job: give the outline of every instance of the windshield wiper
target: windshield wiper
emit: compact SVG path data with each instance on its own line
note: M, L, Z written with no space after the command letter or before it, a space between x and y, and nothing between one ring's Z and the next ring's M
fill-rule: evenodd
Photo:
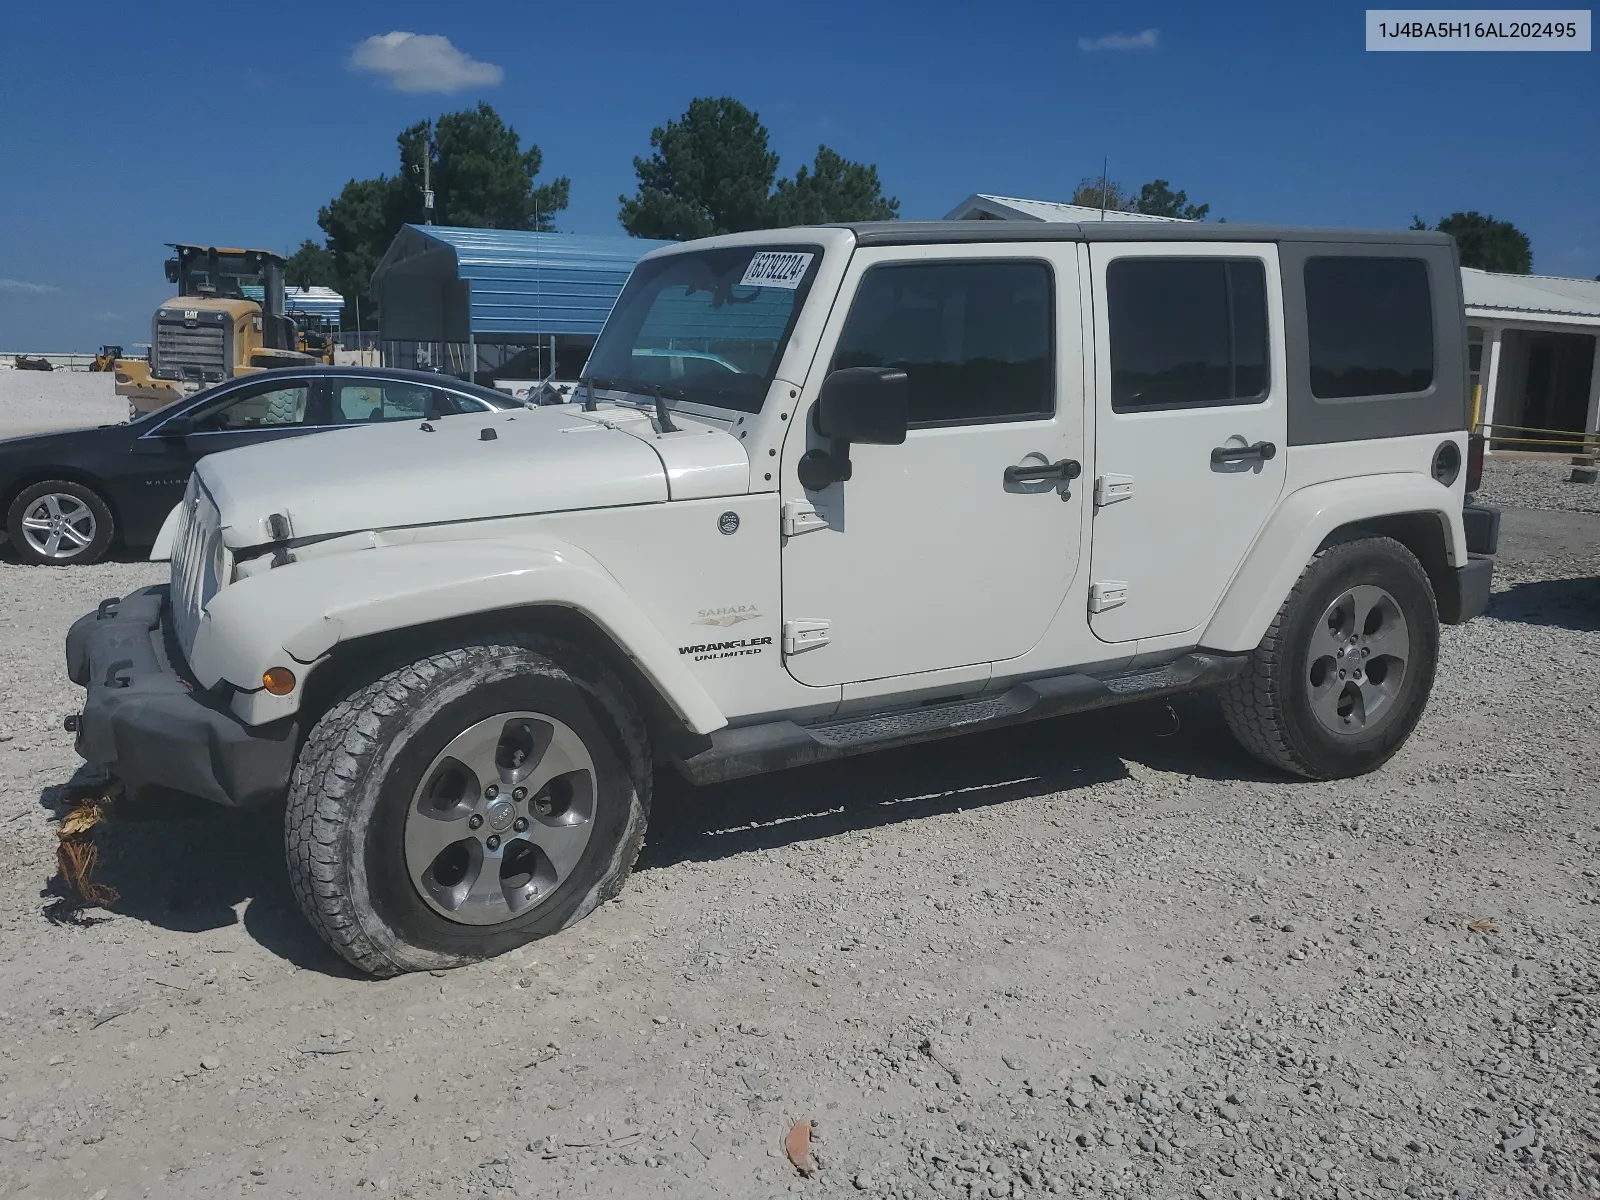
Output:
M665 403L664 394L668 389L664 389L661 385L653 385L650 391L654 398L657 419L661 432L677 432L678 428L672 421ZM684 393L677 389L670 389L674 392L673 398L681 402L684 398Z
M679 432L678 428L672 420L665 402L667 397L680 402L686 399L686 393L681 389L665 387L661 385L626 379L612 379L590 376L579 379L585 389L584 411L595 411L596 405L594 391L596 387L648 395L653 397L656 417L662 432Z
M617 381L591 375L580 377L579 383L585 388L584 412L596 412L597 404L594 390L599 387L609 390L622 390Z

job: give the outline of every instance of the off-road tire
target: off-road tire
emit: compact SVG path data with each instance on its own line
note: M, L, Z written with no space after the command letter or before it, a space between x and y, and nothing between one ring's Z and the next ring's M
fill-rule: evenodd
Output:
M13 500L7 509L6 532L13 549L22 563L62 566L91 564L102 560L114 539L116 530L114 518L104 498L90 487L73 481L56 479L41 481L24 488ZM69 556L53 557L41 553L28 540L22 523L30 508L41 498L50 495L69 496L87 507L94 520L94 534L88 544Z
M296 424L301 416L295 390L288 388L270 394L267 406L266 418L262 424L275 426Z
M378 976L459 966L500 954L570 926L619 892L642 847L651 799L651 757L646 728L636 706L620 682L592 656L577 647L541 635L496 637L437 651L387 671L334 704L318 721L301 749L291 782L285 817L288 868L294 894L308 920L328 945L361 971ZM598 782L593 832L578 864L551 896L528 912L500 925L478 926L450 922L425 905L404 865L400 830L422 772L461 725L517 707L547 713L577 731L594 761Z
M1369 536L1330 545L1316 555L1290 593L1251 658L1247 672L1218 690L1227 725L1244 749L1264 763L1310 779L1323 780L1360 775L1377 769L1404 744L1422 715L1430 693L1437 664L1439 629L1435 597L1424 568L1408 548L1390 537ZM1370 583L1386 589L1399 605L1412 633L1414 649L1391 716L1368 736L1338 737L1323 728L1311 711L1306 662L1311 630L1329 605L1346 589Z

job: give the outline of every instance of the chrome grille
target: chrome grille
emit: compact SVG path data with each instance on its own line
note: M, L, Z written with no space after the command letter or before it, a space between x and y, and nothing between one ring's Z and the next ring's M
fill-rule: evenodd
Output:
M199 484L197 476L192 474L183 499L171 557L170 591L174 628L186 660L190 654L204 609L225 581L218 579L217 561L221 535L219 514L214 503Z
M156 341L152 349L152 368L168 377L223 378L228 374L225 351L225 328L219 324L204 324L189 326L183 323L162 321L156 325Z

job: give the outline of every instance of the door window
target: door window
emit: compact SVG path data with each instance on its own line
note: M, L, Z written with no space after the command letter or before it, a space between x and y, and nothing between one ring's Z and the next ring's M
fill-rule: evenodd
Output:
M332 415L334 423L358 423L424 419L431 407L441 414L455 411L438 397L434 390L424 385L377 381L335 383Z
M305 424L310 389L308 384L300 384L266 389L226 401L200 418L197 427L200 431L215 432L275 428Z
M1256 403L1266 399L1268 384L1266 283L1264 267L1260 260L1209 258L1195 259L1125 258L1112 261L1106 270L1112 407L1118 413Z
M864 273L839 340L831 369L864 366L900 368L910 382L909 423L913 427L1043 418L1054 412L1052 273L1045 263L973 261L882 265Z

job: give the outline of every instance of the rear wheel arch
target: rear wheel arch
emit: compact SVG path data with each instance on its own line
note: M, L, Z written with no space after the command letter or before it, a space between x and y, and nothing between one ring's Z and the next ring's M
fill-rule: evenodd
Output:
M673 706L620 645L606 631L580 611L567 606L544 604L475 613L418 626L389 630L338 643L307 679L298 717L302 730L309 730L327 710L386 671L432 649L497 635L539 634L563 641L592 655L615 676L641 711L657 763L693 754L709 746L709 738L691 731Z
M1447 519L1439 512L1419 511L1386 515L1353 521L1332 531L1317 548L1317 555L1335 545L1370 538L1392 538L1411 552L1423 567L1436 598L1447 593L1447 581L1454 568L1449 561L1451 532Z

